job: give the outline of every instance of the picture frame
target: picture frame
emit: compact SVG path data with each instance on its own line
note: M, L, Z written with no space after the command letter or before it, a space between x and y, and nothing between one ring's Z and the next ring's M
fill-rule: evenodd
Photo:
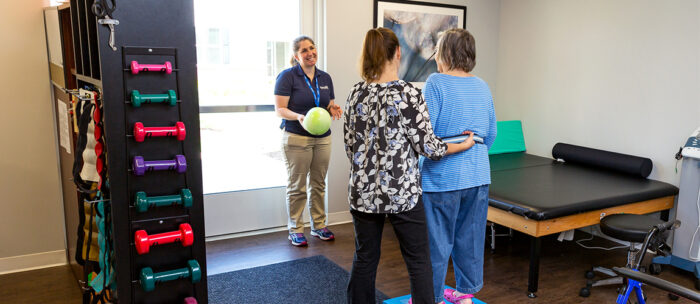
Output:
M467 7L463 6L437 3L397 0L374 0L373 28L384 27L391 29L398 37L402 52L401 62L399 72L399 78L409 82L420 83L424 82L430 74L437 72L437 66L434 59L435 49L439 33L448 29L460 27L466 29L466 17Z

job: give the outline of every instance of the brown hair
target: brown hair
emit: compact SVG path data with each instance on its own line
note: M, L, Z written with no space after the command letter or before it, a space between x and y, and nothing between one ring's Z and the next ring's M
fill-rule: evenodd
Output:
M465 29L455 28L443 32L440 37L437 46L438 46L436 56L448 70L453 70L457 69L462 70L465 72L471 72L476 64L475 60L476 54L474 37Z
M361 76L365 81L370 82L379 78L383 71L385 63L393 58L399 45L398 39L394 32L387 28L379 27L381 28L372 29L367 32L364 40L361 58Z
M301 42L307 40L311 42L311 44L315 46L315 43L312 38L311 38L307 36L303 35L296 38L292 41L292 47L293 53L291 57L290 63L293 67L297 65L298 63L295 57L295 54L299 51Z

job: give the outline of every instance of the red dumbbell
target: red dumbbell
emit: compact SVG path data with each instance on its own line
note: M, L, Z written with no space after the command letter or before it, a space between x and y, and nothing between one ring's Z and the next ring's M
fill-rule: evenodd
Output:
M146 72L150 71L157 72L164 72L167 74L171 74L173 70L172 65L168 60L163 64L140 64L136 61L131 61L131 72L135 75L142 71Z
M135 232L134 241L137 252L140 255L148 253L150 249L150 246L152 246L177 242L181 242L183 247L192 246L194 237L192 228L187 222L179 225L179 230L149 236L145 230L139 230Z
M186 304L197 304L197 300L193 297L188 297L184 299L183 303Z
M134 137L137 142L143 142L146 137L174 136L176 136L179 141L183 141L186 136L186 130L185 126L183 122L177 122L175 126L169 127L144 127L141 122L137 122L134 124L133 133Z

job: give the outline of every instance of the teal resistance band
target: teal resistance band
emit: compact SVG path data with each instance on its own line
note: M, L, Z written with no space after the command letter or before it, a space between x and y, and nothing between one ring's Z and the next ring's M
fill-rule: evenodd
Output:
M101 270L99 274L92 279L89 284L96 293L101 293L107 285L111 290L116 290L116 284L112 267L110 261L112 254L111 244L107 240L111 230L105 223L106 214L105 201L103 198L101 190L99 191L96 196L97 201L96 222L98 229L98 244L100 249L99 254L99 265Z

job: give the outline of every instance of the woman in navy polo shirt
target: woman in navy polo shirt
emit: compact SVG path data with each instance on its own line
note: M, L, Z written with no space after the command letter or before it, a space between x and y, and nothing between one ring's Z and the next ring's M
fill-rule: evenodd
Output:
M288 173L288 183L286 191L288 218L289 239L294 246L306 246L307 242L303 232L302 214L307 198L307 176L311 194L308 198L308 205L312 220L311 235L316 236L323 240L333 240L335 235L326 227L325 194L325 180L330 158L331 145L330 130L321 135L312 135L303 128L302 123L307 112L314 107L326 108L334 119L339 119L342 114L341 108L334 103L333 83L329 74L316 68L317 56L317 49L313 40L306 36L300 36L293 41L294 56L291 60L292 67L283 71L278 75L274 90L276 113L283 119L280 127L284 130L283 141L284 155Z

